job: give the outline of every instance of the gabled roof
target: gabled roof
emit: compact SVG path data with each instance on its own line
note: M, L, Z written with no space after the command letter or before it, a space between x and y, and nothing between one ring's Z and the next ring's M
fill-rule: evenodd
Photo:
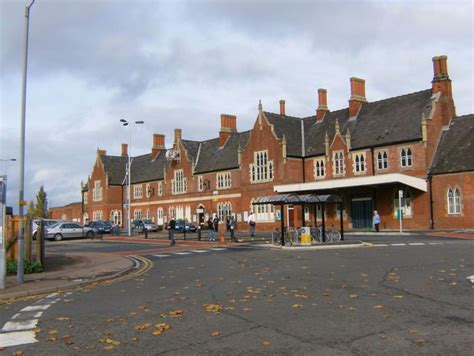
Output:
M201 142L197 141L187 140L181 140L181 141L187 152L189 159L190 159L194 162L196 162L197 156L199 150L199 146Z
M121 185L124 179L127 160L127 157L119 156L113 156L103 155L105 156L100 156L103 164L104 165L104 169L108 177L110 185Z
M153 181L160 180L164 179L164 168L167 163L165 156L166 150L160 150L156 158L152 161L152 153L139 156L133 158L131 166L132 166L131 173L131 180L132 184L136 183Z
M301 123L301 119L299 118L268 112L264 112L265 117L266 117L271 125L273 125L276 136L280 139L282 139L284 134L286 140L287 154L289 156L293 156L302 157L302 146Z
M432 174L437 174L461 172L474 171L474 114L462 116L453 118L448 127L442 134L432 166L431 171Z
M202 173L237 168L239 167L238 158L238 152L239 146L242 150L246 146L250 135L250 130L238 133L234 133L230 135L223 147L219 147L219 138L215 138L210 140L204 141L200 143L199 154L195 168L195 173Z

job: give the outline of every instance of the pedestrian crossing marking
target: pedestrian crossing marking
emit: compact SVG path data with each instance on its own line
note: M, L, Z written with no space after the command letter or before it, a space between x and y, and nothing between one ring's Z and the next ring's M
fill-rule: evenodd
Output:
M399 243L395 244L389 244L392 246L406 246L406 244L404 243Z
M189 252L175 252L172 254L181 255L188 255L191 253Z
M410 246L418 246L427 245L425 243L409 243Z
M165 254L159 254L157 255L153 255L153 256L161 258L168 257L169 257L169 255Z
M164 258L169 257L174 255L181 256L185 256L189 255L196 254L208 253L212 251L224 251L229 249L221 247L215 247L217 248L202 249L198 249L182 251L172 252L161 254L153 254L152 256L160 258Z
M211 250L192 250L189 252L204 253L208 252Z

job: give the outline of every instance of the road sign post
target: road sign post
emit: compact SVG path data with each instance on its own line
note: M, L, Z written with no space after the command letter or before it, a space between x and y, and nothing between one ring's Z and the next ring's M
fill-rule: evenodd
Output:
M399 190L399 213L398 211L399 219L400 233L402 233L402 227L403 213L402 206L403 190Z

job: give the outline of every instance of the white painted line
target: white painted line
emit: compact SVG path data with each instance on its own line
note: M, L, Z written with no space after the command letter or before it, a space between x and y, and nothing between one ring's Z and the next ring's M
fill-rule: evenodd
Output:
M427 245L425 243L409 243L410 246L418 246Z
M153 255L153 256L161 258L168 257L170 256L168 255L161 254L159 255Z
M56 291L55 293L50 294L47 296L45 297L48 298L53 298L58 296L59 295Z
M440 242L436 242L434 243L428 243L431 245L438 245L445 244Z
M35 337L35 332L31 331L23 331L6 333L0 334L0 346L1 348L20 345L38 342Z
M56 303L62 299L60 298L56 298L58 299L51 300L50 303L52 304Z
M10 321L6 323L5 324L2 329L2 331L15 331L26 330L30 330L35 328L38 322L38 319L31 319L33 320L19 321Z
M390 246L387 244L375 244L372 246L377 247L381 247Z
M204 253L208 252L211 250L192 250L189 252Z
M228 250L225 248L212 248L209 250L217 251Z
M474 275L472 275L466 278L468 279L472 282L470 283L474 283Z
M188 255L191 253L189 252L175 252L172 254L179 255Z
M390 246L406 246L406 244L404 243L399 243L395 244L390 244Z
M50 304L45 304L47 305L40 305L32 306L28 306L20 310L21 312L36 311L41 310L45 310L49 308L50 306Z
M30 312L26 312L28 313L18 313L12 316L12 319L16 319L20 317L29 317L38 318L42 316L43 312L39 312L33 313L33 315L32 316Z

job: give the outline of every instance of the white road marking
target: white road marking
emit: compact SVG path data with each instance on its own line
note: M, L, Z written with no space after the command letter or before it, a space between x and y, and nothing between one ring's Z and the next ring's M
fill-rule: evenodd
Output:
M189 252L175 252L172 254L179 255L188 255L191 253Z
M165 254L164 254L161 254L157 255L153 255L153 256L161 258L168 257L170 256Z
M56 293L53 293L45 297L46 298L53 298L59 295L59 294L55 292Z
M0 334L0 346L1 348L20 345L38 342L35 337L35 333L30 330L26 331L22 331L12 332Z
M31 319L33 320L19 321L10 321L6 323L5 324L2 329L2 331L13 331L30 330L35 328L38 322L38 319Z
M30 316L34 318L38 318L42 316L43 312L37 312L32 314L28 313L27 312L27 316ZM25 317L25 313L21 314L22 313L18 313L14 315L13 314L12 319L15 319L21 317Z
M192 250L189 252L204 253L208 252L211 250Z
M45 310L49 308L50 306L50 304L45 304L47 305L42 305L28 306L20 310L21 312L36 311L41 310Z
M209 250L218 251L226 250L226 248L212 248Z
M390 246L406 246L406 244L404 243L399 243L395 244L390 244Z
M384 247L389 245L387 244L375 244L372 246L377 247Z
M472 275L466 278L468 279L472 282L470 283L474 283L474 275Z
M410 246L418 246L427 245L425 243L409 243Z
M428 243L431 245L440 245L445 243L440 242L436 242L434 243Z

